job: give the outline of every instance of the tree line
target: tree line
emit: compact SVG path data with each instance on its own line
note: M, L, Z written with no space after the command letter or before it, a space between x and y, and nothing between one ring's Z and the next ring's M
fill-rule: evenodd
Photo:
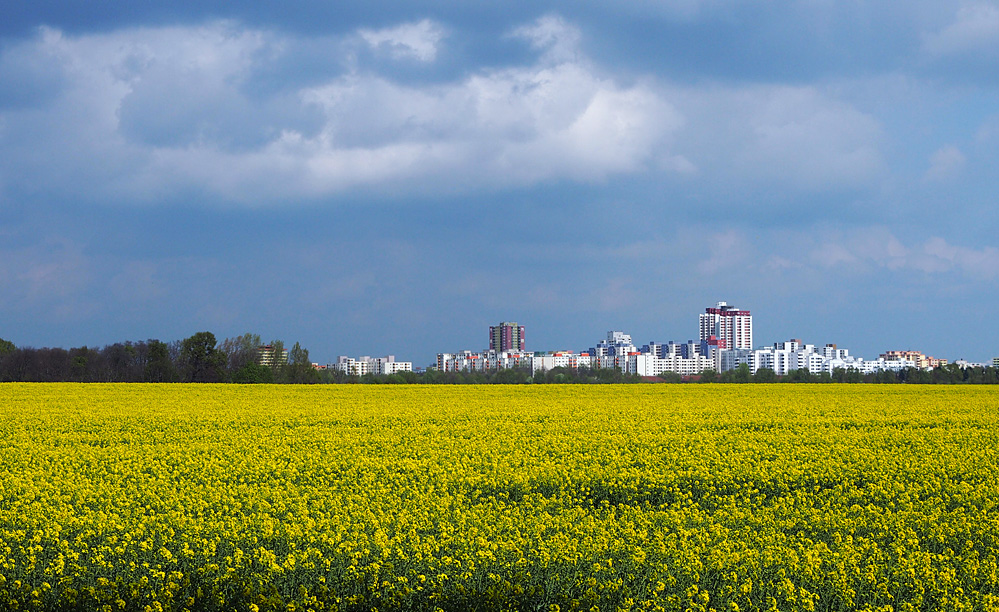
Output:
M533 373L526 369L505 369L482 372L442 372L429 368L423 372L400 372L395 374L354 376L328 370L317 370L312 366L308 351L297 342L288 351L288 358L267 366L260 364L261 336L249 333L217 342L214 334L205 330L183 340L166 343L156 339L111 344L101 348L81 347L71 349L16 347L12 342L0 338L0 382L149 382L389 384L590 384L656 382L743 383L818 383L999 384L999 368L950 364L929 371L913 368L897 372L887 371L865 374L855 370L837 369L830 373L813 374L806 370L795 370L784 376L777 376L772 370L764 368L752 373L746 364L722 373L709 370L688 378L668 372L652 379L625 373L613 368L558 368ZM277 356L284 352L284 342L273 339L269 344Z
M100 348L85 346L71 349L18 347L8 340L0 339L0 382L158 382L311 383L320 382L319 373L311 365L308 352L297 343L288 352L288 362L263 367L259 362L260 335L249 334L217 342L215 335L205 330L183 340L166 343L156 339L111 344ZM283 341L275 340L270 343L279 356L284 350Z
M741 364L738 368L721 373L710 370L703 372L697 377L690 377L698 382L743 383L774 383L778 382L791 383L857 383L880 384L999 384L999 368L976 366L962 367L956 364L949 364L929 370L910 368L897 371L884 370L866 374L854 369L835 368L832 373L825 372L816 374L806 369L797 369L783 376L777 376L772 369L760 368L754 375L747 364Z

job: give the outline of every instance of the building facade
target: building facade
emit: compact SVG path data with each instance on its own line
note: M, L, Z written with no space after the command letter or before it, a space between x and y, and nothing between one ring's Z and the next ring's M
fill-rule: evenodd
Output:
M519 325L515 322L502 322L498 325L494 326L490 326L489 331L490 340L488 350L499 352L516 351L525 351L525 327Z
M833 344L828 344L821 348L811 344L804 344L801 340L794 339L783 342L777 342L772 346L752 351L749 363L752 374L763 368L771 369L777 376L784 376L795 370L806 370L813 374L827 373L832 374L836 369L855 370L866 375L882 371L898 372L906 369L918 367L914 360L896 357L887 360L884 355L876 360L868 360L850 355L848 349L841 349Z
M330 364L327 368L339 373L355 376L362 376L368 374L387 375L405 371L412 371L412 362L398 362L392 354L384 357L374 358L367 356L362 356L356 359L346 356L339 356L336 363Z
M732 349L751 349L753 344L752 314L747 310L741 310L722 301L717 303L715 307L706 309L699 317L699 340L708 342L712 337L716 337L719 350Z
M880 358L886 360L906 360L913 361L919 369L931 369L945 365L949 362L945 359L940 359L925 355L919 351L905 350L907 351L895 350L890 350L882 354Z
M257 351L257 361L259 365L270 367L287 365L288 360L288 349L277 350L274 345L259 345Z

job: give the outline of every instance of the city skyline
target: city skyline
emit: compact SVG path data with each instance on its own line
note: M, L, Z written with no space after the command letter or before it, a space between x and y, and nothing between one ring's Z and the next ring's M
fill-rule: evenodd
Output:
M854 370L863 374L874 374L880 371L898 372L912 368L928 370L953 362L962 367L978 365L986 366L999 364L999 357L980 362L929 355L915 349L885 349L875 359L854 353L834 342L812 343L796 338L755 346L752 340L753 319L751 311L720 301L698 315L698 340L651 340L643 345L634 341L631 335L620 330L608 331L605 338L589 348L554 347L526 349L522 341L517 348L498 341L504 329L516 328L522 339L526 327L510 321L490 327L490 345L484 352L466 348L455 352L440 352L432 367L441 371L492 371L506 369L523 369L533 373L559 368L617 369L626 374L655 377L667 372L684 376L696 375L706 370L722 373L746 365L752 375L763 367L780 377L799 369L807 370L813 374L833 374L835 370Z
M704 312L698 314L697 334L684 340L682 334L664 342L653 338L642 346L641 352L655 352L668 344L679 351L682 347L686 358L686 348L680 345L700 346L699 351L749 351L786 350L788 345L832 348L835 352L838 342L804 342L799 338L788 336L786 340L753 344L753 316L750 310L738 308L725 301L719 301L713 306L704 307ZM615 346L626 346L639 351L631 335L619 329L606 332L606 338L598 342L596 347L578 348L580 343L541 348L526 348L526 326L512 321L504 321L489 327L487 346L483 351L466 347L458 350L467 354L503 353L574 354L583 356L613 354ZM335 359L313 361L314 365L329 367L349 373L386 373L384 363L400 363L410 370L423 368L420 361L397 361L394 354L388 354L384 357L371 357L371 351L355 353L356 358L345 355L340 351ZM924 351L909 346L905 348L888 348L877 352L880 359L915 359L919 368L933 368L937 362L952 362L991 365L999 364L999 356L978 360L962 358L935 357ZM285 348L280 356L274 354L274 347L268 344L258 346L261 365L271 365L275 360L287 362L289 352ZM442 354L438 352L430 364L440 366ZM32 348L75 348L65 346L45 347L21 345ZM854 353L851 357L870 360L869 356ZM144 339L131 339L123 342L139 342ZM218 337L217 342L221 345L226 338ZM338 351L328 349L321 354ZM182 339L176 339L171 342L179 343Z
M20 346L81 346L153 338L176 340L206 329L223 339L251 332L308 346L315 360L329 364L339 355L398 355L419 365L433 362L436 350L483 342L484 326L514 320L530 328L528 346L563 347L621 328L641 339L699 337L687 318L721 296L755 313L753 337L839 343L864 356L906 347L956 359L987 362L999 348L999 326L991 325L989 310L999 297L999 85L999 0L840 3L671 0L659 3L405 3L297 0L279 6L258 2L102 5L66 0L11 6L0 24L0 336Z

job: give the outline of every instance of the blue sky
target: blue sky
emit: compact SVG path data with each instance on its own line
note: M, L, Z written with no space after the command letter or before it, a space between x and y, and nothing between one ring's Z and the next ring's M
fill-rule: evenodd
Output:
M130 3L114 12L101 3L42 1L7 9L0 30L0 337L28 346L88 346L151 338L174 341L208 329L221 339L249 332L306 346L315 361L388 353L424 366L439 352L486 347L488 326L509 319L525 324L528 349L585 349L616 328L643 342L695 338L698 312L722 299L753 311L757 346L795 337L814 344L833 342L869 359L888 349L917 349L943 358L985 360L999 354L999 327L992 314L999 297L999 172L999 1L674 0L607 3L286 2L279 5L217 2Z

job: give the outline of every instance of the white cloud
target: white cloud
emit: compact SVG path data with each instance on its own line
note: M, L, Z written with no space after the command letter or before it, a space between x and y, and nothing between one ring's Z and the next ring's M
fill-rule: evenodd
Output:
M249 30L224 22L197 27L130 30L75 38L50 29L31 42L31 53L57 57L68 78L47 108L0 110L0 123L8 126L0 143L0 184L31 181L32 187L119 200L152 201L205 191L226 201L260 205L304 197L320 197L356 188L445 190L526 185L552 179L599 181L611 175L641 171L672 155L662 147L683 120L647 81L624 86L596 72L586 61L567 61L578 41L578 32L557 18L547 16L522 32L546 52L537 64L498 70L484 70L457 81L433 85L406 85L369 72L355 71L317 85L274 91L262 88L254 79L293 42L274 33ZM430 60L442 32L438 25L425 21L362 35L368 43ZM683 157L674 157L676 170L690 170ZM40 178L49 168L58 168L58 176ZM555 48L563 62L551 62Z
M924 38L924 49L933 56L942 56L961 55L973 53L983 53L995 57L999 43L999 6L994 2L965 2L958 9L953 22L941 30Z
M949 244L945 239L934 237L925 242L915 255L913 265L917 268L929 273L946 272L957 270L973 277L992 280L999 279L999 248L991 247L976 249Z
M513 35L528 40L534 48L544 52L544 60L553 63L572 62L580 60L580 51L579 47L581 36L579 29L573 26L557 15L546 15L532 24L520 27L514 31Z
M859 278L886 271L895 277L899 285L906 285L911 279L925 276L996 283L999 279L999 246L974 247L957 244L941 236L903 240L887 227L862 227L838 230L813 226L792 231L750 231L738 228L704 233L699 242L699 249L688 251L694 266L700 275L731 274L737 270L736 278L766 278L765 285L773 287L822 278L824 284L840 282L834 279L855 283Z
M763 268L768 271L773 271L794 270L802 268L802 264L800 261L777 255L772 255L765 262Z
M683 155L668 155L668 154L659 159L659 167L665 171L679 175L694 175L698 173L699 168Z
M869 185L882 174L881 127L875 119L819 87L773 85L684 87L639 76L624 83L598 69L581 51L579 28L550 14L513 32L540 52L537 62L500 69L480 69L454 81L430 84L404 83L356 66L346 57L331 58L353 68L316 82L274 79L273 71L301 41L223 21L195 27L146 28L75 37L50 29L0 56L0 66L49 66L59 74L38 87L48 102L27 107L0 106L0 186L113 201L154 202L205 193L225 202L261 206L304 198L319 198L360 188L402 194L415 190L433 193L516 187L557 180L592 182L634 173L664 173L722 185L771 184L809 191ZM347 57L351 45L367 45L427 62L435 57L445 30L433 21L425 20L380 30L363 30L334 46Z
M937 182L950 180L958 176L965 164L966 160L965 155L956 146L948 145L937 150L930 158L930 166L925 175L925 180L933 182Z
M400 59L412 58L422 62L431 62L436 59L439 46L445 35L445 29L427 18L418 22L399 25L395 27L378 30L363 29L359 31L359 36L375 50L387 50L393 58Z
M844 267L859 271L882 268L900 272L913 271L929 274L959 274L976 279L993 280L999 279L999 248L988 246L979 249L955 245L938 236L929 238L925 242L906 245L886 228L869 228L855 231L846 235L827 236L812 253L811 263L816 267L830 269Z
M832 189L869 187L886 174L883 150L884 132L878 120L838 97L834 91L816 86L757 85L735 86L712 85L680 87L666 84L663 96L674 104L684 119L683 127L675 132L671 141L671 154L683 156L676 170L727 186L763 185L778 186L783 190L825 192Z
M746 176L814 189L867 182L881 172L882 161L879 148L880 126L873 118L813 87L770 86L749 88L735 93L726 102L736 104L729 117L744 125L734 157L735 166Z
M611 173L641 171L665 135L680 125L681 117L645 83L623 87L598 74L578 55L579 31L557 16L546 16L514 33L529 40L544 56L537 65L479 72L462 81L429 88L406 86L370 75L352 75L332 83L303 92L303 98L322 107L329 121L320 139L313 142L324 154L313 180L331 185L342 179L335 170L342 165L335 158L365 153L364 166L381 180L395 173L407 178L448 173L456 181L452 171L457 164L466 164L460 180L518 185L551 178L567 177L578 180L599 180Z
M910 250L901 243L891 232L884 228L877 227L857 230L844 236L840 235L828 237L821 241L819 247L810 251L812 262L821 267L831 268L844 266L854 269L869 267L879 267L897 270L906 267L910 256Z
M703 237L703 251L708 254L708 258L698 263L697 269L700 274L710 275L725 270L731 270L734 266L733 262L750 261L749 253L751 249L744 233L737 230L731 229L726 231L709 234Z

